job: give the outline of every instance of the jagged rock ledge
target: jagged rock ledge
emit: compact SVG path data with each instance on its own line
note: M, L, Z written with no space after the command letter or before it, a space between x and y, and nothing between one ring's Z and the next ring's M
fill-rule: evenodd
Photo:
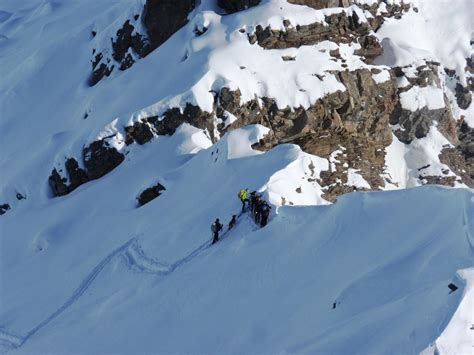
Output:
M403 109L400 103L400 94L414 86L439 86L438 63L428 63L411 71L409 76L404 72L411 68L395 68L389 71L389 78L384 82L378 82L373 77L381 72L377 68L349 71L331 72L344 87L346 91L337 91L319 99L309 107L279 108L275 100L267 97L258 98L242 103L240 91L224 87L216 94L214 112L207 112L188 102L183 109L170 108L161 115L144 118L125 128L125 144L145 144L158 135L172 135L181 124L186 123L205 130L214 142L219 138L214 136L215 130L220 134L250 124L258 123L270 128L270 133L253 147L266 150L283 143L293 143L299 145L304 151L327 159L331 162L329 171L322 172L318 181L325 193L323 197L332 202L341 194L357 188L349 185L349 168L361 175L372 190L382 189L386 183L393 183L384 175L385 163L385 149L392 141L392 124L401 127L394 132L399 140L408 144L414 139L425 137L436 120L439 131L455 145L453 149L444 149L439 159L451 168L468 186L473 186L473 173L472 155L474 150L472 129L465 124L457 125L449 109L431 110L423 108L415 112ZM74 157L67 160L65 166L69 179L62 177L55 168L49 179L54 195L64 195L86 182L104 175L122 162L124 157L112 147L107 146L106 139L93 143L82 152L85 169L80 169ZM424 181L453 185L453 179L431 179L423 176ZM397 80L406 75L407 86L399 87ZM225 124L230 114L237 119L230 125Z

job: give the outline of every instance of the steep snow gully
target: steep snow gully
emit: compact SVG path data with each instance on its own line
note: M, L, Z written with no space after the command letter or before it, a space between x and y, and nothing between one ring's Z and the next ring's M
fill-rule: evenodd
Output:
M246 351L250 349L287 350L294 352L346 353L348 349L338 337L343 334L351 339L356 349L352 348L352 353L378 353L389 346L398 344L400 353L416 353L426 349L436 349L435 339L443 334L439 341L445 348L453 349L448 326L459 305L467 302L466 283L456 273L460 270L471 267L474 254L474 233L472 221L474 198L471 190L423 187L393 192L348 194L332 206L302 207L282 207L271 223L263 229L256 227L249 216L243 215L234 229L223 234L221 241L211 249L209 239L187 255L172 263L163 263L146 254L139 242L140 236L132 238L102 259L89 273L66 301L50 315L24 335L0 327L0 344L3 352L21 348L39 332L77 302L112 261L119 259L128 271L166 277L194 260L204 258L205 269L201 263L183 269L184 273L192 274L197 283L206 281L196 276L213 272L216 265L224 269L222 258L233 265L241 265L247 275L248 267L262 270L256 280L248 281L249 292L254 293L253 287L261 288L262 277L273 278L266 292L271 292L273 282L283 288L286 279L292 279L295 287L302 283L306 287L310 297L314 296L314 286L318 289L318 324L312 336L307 335L295 343L294 339L285 345L253 344L237 347L235 351ZM379 318L393 319L390 326L397 335L389 335L388 326L383 326L376 340L367 336ZM429 317L414 318L410 313L418 307ZM413 228L413 223L400 224L400 219L419 220L420 229ZM35 346L25 348L24 354L43 349ZM449 283L454 283L460 288L455 292L449 292ZM197 351L213 350L201 344L193 349ZM227 273L226 277L240 281L237 275ZM175 281L184 285L185 281L178 275ZM400 345L405 336L410 340L407 345ZM210 279L220 279L221 275L209 275ZM306 270L306 274L298 276L298 270ZM162 350L158 346L157 351L170 351L165 346ZM49 331L41 333L48 340ZM408 330L400 331L402 323ZM328 223L317 223L323 218ZM296 261L290 255L299 255ZM469 344L468 336L463 344Z
M191 260L210 247L212 240L208 240L201 245L189 254L173 263L169 264L158 261L153 258L146 255L139 243L138 237L134 237L113 251L94 267L69 298L60 307L44 320L32 329L24 336L12 334L0 327L0 351L6 351L17 348L21 346L39 331L60 315L77 301L93 283L97 277L112 260L119 257L124 258L130 270L137 272L153 274L160 276L165 276L170 274L180 267L191 261ZM248 222L249 225L254 223L246 214L240 214L235 227L231 230L227 230L220 236L220 241L225 239L233 233L238 232L241 228L242 222ZM255 225L251 225L249 229L255 231L259 228ZM249 228L244 228L247 232Z

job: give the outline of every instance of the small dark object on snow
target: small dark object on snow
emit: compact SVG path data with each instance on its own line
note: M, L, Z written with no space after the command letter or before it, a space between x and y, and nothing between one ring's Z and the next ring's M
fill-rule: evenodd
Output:
M21 200L26 199L26 197L22 195L22 194L18 192L16 195L17 200Z
M335 301L333 304L333 307L331 308L336 309L337 304Z
M165 191L166 189L164 186L159 183L157 183L157 184L144 190L137 199L138 199L138 207L142 206L147 203L151 201L162 194L162 191Z
M233 215L230 221L228 226L228 230L231 230L235 225L237 221L237 216L235 215Z
M448 285L448 287L451 291L450 294L457 290L458 288L455 284L451 283Z
M4 204L0 205L0 215L3 215L5 213L7 213L5 212L11 209L11 208L9 204Z

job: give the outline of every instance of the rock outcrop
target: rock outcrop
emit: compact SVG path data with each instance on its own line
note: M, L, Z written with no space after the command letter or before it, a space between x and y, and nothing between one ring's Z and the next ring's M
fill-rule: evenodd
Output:
M372 29L369 23L360 20L356 12L349 15L345 12L340 12L325 17L325 23L316 22L312 24L301 26L292 26L289 20L284 20L285 31L274 30L268 25L265 29L260 25L257 26L254 33L248 35L249 41L252 44L256 43L266 49L275 49L296 48L306 45L313 45L327 40L338 44L343 43L358 43L361 47L353 53L364 58L367 63L372 63L375 58L383 53L383 48L377 38L371 33Z
M53 169L48 179L52 192L54 196L62 196L67 194L74 190L81 185L91 180L98 179L112 170L124 161L124 155L119 152L113 147L110 146L106 139L102 139L94 142L83 149L83 162L85 169L80 168L79 164L75 158L68 158L65 163L66 173L67 177L61 176L62 170Z
M366 11L370 12L371 16L368 21L374 31L377 31L386 19L392 17L398 19L406 12L410 9L410 2L395 3L391 3L381 0L374 1L371 5L365 4L360 4L356 1L352 0L286 0L290 3L298 5L304 5L318 10L321 9L337 7L344 8L348 7L352 5L356 5ZM383 3L383 7L378 6ZM418 11L415 7L414 11Z
M142 192L140 194L137 198L138 203L138 207L142 206L151 201L162 194L162 192L166 190L166 189L162 184L158 183L153 186L146 189Z
M161 117L155 116L149 117L135 123L131 126L125 127L126 135L126 144L129 145L135 141L139 144L143 144L151 140L154 135L172 135L181 124L186 123L202 129L206 129L213 141L215 141L214 132L214 117L213 113L205 112L198 106L188 103L187 103L184 109L172 108L166 111Z
M99 178L111 171L121 163L124 159L124 155L119 152L113 147L111 147L106 139L100 139L102 140L95 141L83 149L83 160L86 170L88 179L91 180Z
M363 36L368 35L370 31L370 25L366 22L360 22L359 18L355 12L349 17L346 12L341 12L325 17L325 24L318 22L309 25L299 26L294 26L287 20L284 21L285 31L271 29L270 25L264 28L259 25L255 28L255 32L249 35L249 40L251 44L257 43L262 47L266 49L273 49L296 48L305 45L313 45L326 40L338 43L350 43Z
M385 163L385 148L392 140L389 118L398 100L396 81L393 77L385 83L377 84L372 77L373 73L366 68L352 72L346 71L337 74L339 80L347 89L343 92L339 91L318 100L308 108L278 108L273 99L263 98L261 107L255 99L240 106L240 92L223 88L219 95L219 104L216 115L224 117L225 110L239 119L224 130L231 130L248 124L259 123L270 128L270 132L255 148L268 149L280 143L293 143L298 145L305 151L329 159L334 152L341 151L337 156L338 163L328 171L323 173L319 182L326 190L324 197L332 202L341 193L355 189L346 185L348 168L356 169L374 190L386 185L382 176Z
M250 124L258 123L270 128L269 134L253 147L266 150L283 143L295 143L307 152L328 159L329 170L321 172L320 177L310 177L323 188L325 200L333 201L341 194L354 190L379 189L392 182L385 173L385 148L392 143L392 130L399 141L409 144L415 139L425 137L436 122L437 128L454 146L444 148L439 157L457 176L445 169L442 176L427 176L420 172L421 182L453 185L460 181L473 186L473 132L465 123L457 125L450 108L448 98L444 95L444 107L436 109L422 107L414 111L403 108L400 95L415 87L422 88L430 86L441 90L440 63L427 62L419 67L396 67L389 70L386 80L374 79L383 69L371 68L327 72L323 75L333 75L346 88L320 98L307 107L279 107L272 97L258 97L242 103L240 91L222 87L215 95L213 112L207 112L189 102L182 108L170 108L161 115L144 118L124 128L126 145L147 143L158 135L172 135L181 124L186 123L205 130L214 143L225 132ZM387 17L399 18L411 7L407 4L392 5L378 1L370 5L361 5L352 0L287 0L291 3L316 8L341 7L341 11L325 16L324 23L319 22L303 26L293 26L289 20L283 20L284 30L275 30L258 26L248 36L249 41L266 49L284 49L316 44L322 41L331 41L337 44L354 44L354 53L370 63L384 51L374 33ZM161 0L147 0L141 19L148 33L142 35L134 30L139 16L125 23L112 42L113 58L104 58L102 53L95 54L96 80L110 74L116 65L122 71L131 66L135 58L143 57L159 46L188 21L187 16L194 8L195 0L179 0L172 4ZM94 142L83 150L83 169L73 157L65 162L65 174L54 169L49 179L54 195L64 195L86 182L100 177L113 169L125 159L114 147L107 146L107 139ZM219 1L219 5L229 13L260 4L260 0ZM160 195L164 187L159 184L143 191L138 198L139 206ZM472 99L470 89L457 85L455 94L460 108L467 107ZM359 18L360 11L342 9L354 4L373 15L363 19ZM329 52L334 61L342 61L341 68L347 67L338 48ZM363 182L355 187L351 174L358 174ZM283 61L294 61L295 56L282 56ZM196 35L202 35L207 29L195 29ZM237 119L228 125L229 116L233 116Z
M230 13L232 13L247 9L247 8L251 7L256 6L262 1L260 0L218 0L218 6Z
M438 125L438 129L453 143L457 142L456 122L450 110L447 97L444 94L444 107L439 109L430 109L427 107L423 107L414 111L408 110L403 108L399 101L390 117L390 124L400 126L394 132L398 139L403 142L408 144L416 138L421 138L426 137L432 125L436 121ZM415 87L424 88L430 86L437 88L441 87L440 79L438 74L439 70L439 63L427 62L426 65L422 65L414 69L409 66L402 68L398 67L393 70L397 78L402 79L409 84L402 87L397 91L399 95Z
M241 104L241 94L239 90L232 91L224 86L217 95L215 113L204 112L198 107L188 103L182 112L179 108L168 109L161 117L154 116L144 119L124 129L127 133L127 145L135 142L142 144L150 140L155 135L173 134L182 123L188 123L199 128L206 129L211 135L215 128L222 134L228 131L250 124L258 123L270 128L270 133L256 147L265 150L282 143L294 143L299 145L307 152L329 159L333 153L339 150L344 150L337 158L339 163L334 165L333 170L323 173L320 183L327 188L325 198L333 200L344 191L348 167L357 170L373 189L381 188L386 183L381 176L385 165L384 148L391 143L392 137L389 119L398 101L396 80L394 75L384 83L376 83L373 77L379 70L360 69L355 71L345 71L334 74L347 90L333 93L318 100L308 108L299 107L295 108L287 107L280 109L272 98L257 98ZM227 114L233 114L238 120L225 127L224 122ZM220 123L214 127L215 115Z
M1 204L0 207L0 215L2 215L6 213L7 211L11 209L11 206L9 204L5 203L6 204Z
M448 166L457 176L461 177L459 182L463 182L470 187L474 187L474 129L468 126L468 124L463 120L461 120L458 125L458 144L454 147L447 147L442 150L439 156L440 161Z
M188 16L195 6L195 0L177 0L173 1L161 0L147 0L144 8L143 17L143 23L146 29L150 45L149 51L152 51L157 48L167 40L188 22Z
M351 13L343 11L325 17L325 23L316 22L312 24L300 26L293 26L289 20L283 20L284 31L272 29L269 25L264 28L258 24L254 33L249 34L249 40L251 44L256 43L266 49L297 48L304 45L313 45L326 40L338 43L360 43L361 49L354 54L364 57L368 63L372 63L373 59L382 54L383 49L377 38L369 33L377 30L387 18L392 17L399 18L410 9L410 4L384 4L383 8L379 8L380 1L371 5L360 5L352 0L288 0L291 4L304 5L317 9L336 7L344 8L355 4L371 14L365 22L360 19L355 11Z
M456 100L459 107L464 110L468 109L472 102L472 95L471 90L467 87L462 86L460 83L457 83L455 89Z
M353 0L286 0L290 3L298 5L303 5L314 8L315 9L321 9L335 7L347 7L355 3L355 1Z
M143 58L162 44L188 22L188 16L195 6L195 0L177 0L172 2L165 0L147 0L141 15L137 14L131 19L127 20L111 40L111 46L112 58L106 56L101 52L93 51L94 58L92 62L92 75L90 81L91 86L97 84L102 78L111 74L116 67L123 71L131 67L135 61L135 58ZM146 30L146 33L139 33L137 29L141 23L137 21L141 21Z

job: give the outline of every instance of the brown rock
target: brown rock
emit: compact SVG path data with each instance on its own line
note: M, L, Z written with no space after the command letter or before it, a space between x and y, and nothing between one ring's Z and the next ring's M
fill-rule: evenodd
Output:
M332 41L338 43L350 43L359 37L368 35L371 26L367 23L361 23L356 13L351 16L347 16L346 12L341 12L324 17L326 24L317 22L309 25L292 27L287 27L285 31L273 30L269 27L264 28L260 25L256 27L254 37L251 33L248 38L251 43L255 41L262 47L266 49L274 49L297 48L303 45L313 45L326 40Z

